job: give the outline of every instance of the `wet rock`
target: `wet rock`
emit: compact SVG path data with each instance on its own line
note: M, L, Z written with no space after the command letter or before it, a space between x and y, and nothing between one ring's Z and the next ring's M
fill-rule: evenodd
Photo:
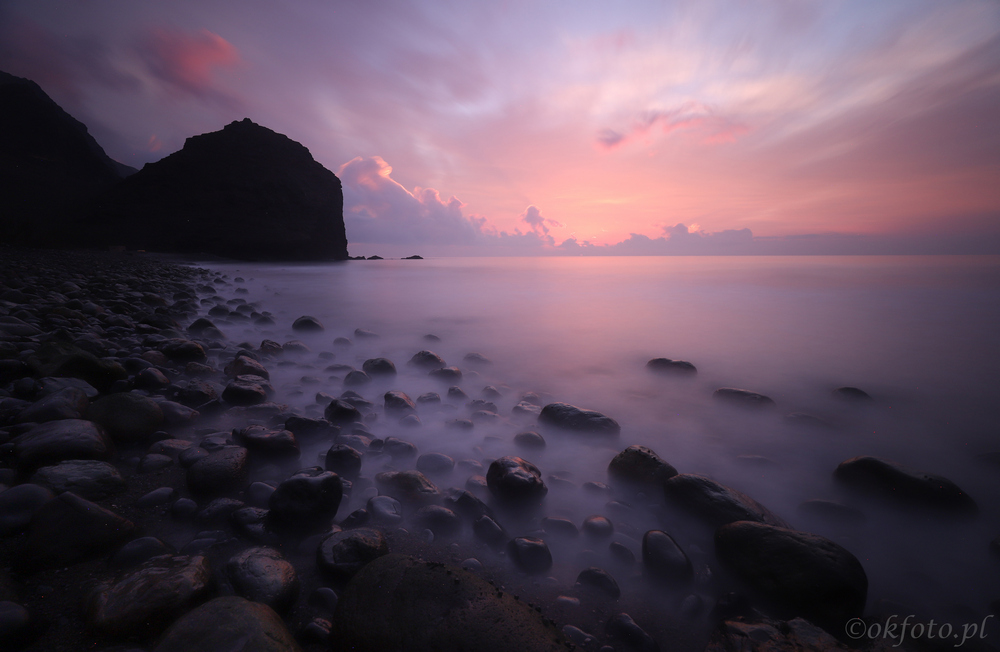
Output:
M370 330L361 328L356 328L354 332L355 337L359 339L376 339L380 336L378 334Z
M113 581L98 586L88 600L87 617L89 625L108 634L119 636L138 635L144 637L152 637L160 633L169 623L206 597L210 588L211 572L207 559L201 556L160 556L151 559L119 576Z
M499 590L471 572L447 565L419 561L407 556L393 554L382 557L362 569L341 593L333 620L334 626L330 636L344 648L367 652L387 650L475 650L479 652L498 652L512 650L523 652L554 652L567 650L568 642L556 627L527 605L508 593Z
M659 652L659 646L653 638L635 622L632 617L624 613L614 614L605 627L610 639L627 652Z
M148 450L149 453L156 454L165 455L176 461L182 452L189 449L193 446L192 442L186 440L176 439L165 439L153 443Z
M438 488L432 483L420 471L405 471L401 472L390 471L377 474L375 478L376 482L384 492L403 502L413 504L424 504L435 501L439 496Z
M685 510L713 527L736 521L754 521L781 527L788 527L786 522L745 494L716 482L710 478L693 474L679 474L667 480L663 485L667 501Z
M246 448L235 446L225 446L194 462L187 470L187 483L190 490L197 494L219 494L235 490L241 487L246 480L248 471L247 465L248 457L248 452Z
M346 425L362 419L362 413L353 405L345 401L339 399L335 399L325 408L324 415L326 420L335 425Z
M6 536L23 530L31 521L33 516L44 504L53 499L54 495L48 488L35 484L25 483L0 491L0 536Z
M285 428L293 433L297 439L301 441L310 440L327 440L337 435L340 428L334 427L327 419L316 419L298 416L291 416L285 422Z
M164 342L160 345L159 349L168 359L178 362L202 362L207 359L207 355L202 345L193 341L180 339L171 339Z
M690 560L673 538L665 532L657 530L652 530L645 533L642 540L642 560L644 569L647 575L657 580L674 585L684 585L690 583L694 577L693 568Z
M387 541L379 530L368 528L358 528L333 534L322 541L317 552L317 568L337 581L347 581L366 565L376 559L389 553Z
M367 501L366 510L374 522L389 525L398 523L402 521L402 506L399 501L389 496L374 496Z
M343 381L344 386L359 386L367 384L371 382L371 377L363 371L359 370L353 370L346 375Z
M298 472L280 484L269 499L269 509L272 518L286 526L309 526L322 523L326 519L332 519L338 510L343 494L343 487L340 477L335 473L315 467Z
M843 632L846 621L862 616L866 602L868 582L864 569L856 557L839 545L820 536L750 521L739 521L720 527L715 534L716 554L722 563L763 597L775 615L782 618L800 616L831 632Z
M20 411L16 419L16 423L40 423L57 420L68 419L82 419L86 414L90 404L87 394L80 389L73 387L67 387L46 396Z
M257 376L266 379L271 379L268 370L258 361L245 356L238 356L231 361L224 369L225 374L230 378L235 378L239 376L248 375Z
M451 488L446 491L442 501L443 505L468 520L474 522L484 515L494 518L493 510L485 503L469 491L456 488Z
M476 352L470 352L463 357L463 361L469 364L474 365L487 366L492 364L492 360L480 353Z
M431 530L436 538L449 537L458 533L461 528L462 521L451 509L438 505L428 505L417 510L413 517L414 522L419 528Z
M431 377L444 382L452 383L460 381L462 377L462 371L456 367L443 367L441 368L432 370L427 374Z
M541 412L541 407L525 401L521 401L514 406L511 411L512 415L524 417L538 417Z
M311 316L301 316L294 321L292 327L293 330L301 332L319 332L325 330L325 328L319 320Z
M247 449L251 454L266 460L284 461L298 459L300 455L298 442L294 434L288 430L274 430L262 426L252 425L234 432L236 441Z
M582 526L582 530L587 536L597 539L605 539L611 537L614 532L614 527L611 521L606 517L599 515L593 515L584 520Z
M247 652L300 652L300 647L285 626L283 620L269 607L234 595L216 598L185 614L168 629L153 652L212 652L233 649L234 642L239 645L239 650Z
M506 538L506 533L502 527L494 519L487 515L483 515L474 522L473 529L474 535L480 540L492 546L499 546Z
M416 456L418 451L416 446L410 442L399 439L395 437L388 437L383 440L382 450L395 460L412 458Z
M609 552L614 560L623 565L630 566L636 561L635 553L627 546L619 541L612 541L608 547Z
M276 549L264 547L256 547L245 550L231 558L226 566L227 575L237 593L251 601L265 604L280 613L290 608L297 598L299 591L299 581L294 567Z
M383 357L367 359L362 366L362 370L370 376L395 376L397 373L396 367L392 361Z
M386 414L388 415L401 417L416 412L416 406L412 399L404 393L399 391L390 391L385 393L384 398L384 406Z
M173 548L156 537L147 536L134 539L121 547L110 559L109 563L112 567L120 569L128 569L133 568L155 557L163 555L171 555L175 552Z
M507 554L514 564L521 570L529 574L540 574L548 571L552 566L553 561L551 553L545 541L534 537L518 537L511 540L507 546Z
M438 369L446 366L445 361L435 353L427 350L422 350L412 356L408 364L427 369Z
M153 391L160 390L170 385L170 379L156 368L146 368L136 373L133 384L138 389Z
M621 595L621 591L617 582L611 574L601 568L591 567L580 572L576 580L577 584L583 587L591 590L613 600L617 600Z
M733 388L719 388L713 393L713 397L718 401L741 407L756 409L772 408L776 405L772 399L764 395L743 389Z
M153 490L144 495L136 501L136 506L142 508L149 508L161 506L175 500L177 493L176 489L164 486Z
M326 469L352 481L357 478L360 473L362 465L362 456L360 452L349 446L342 444L334 444L326 453L324 465Z
M74 419L66 419L41 424L16 437L11 441L16 465L23 470L29 470L67 460L109 460L113 453L113 446L103 429L94 422Z
M680 374L685 375L697 373L696 367L690 362L665 358L655 358L650 360L646 363L646 367L651 371L662 374Z
M543 437L539 433L532 431L525 431L515 435L514 439L514 443L518 446L526 450L531 450L536 451L545 449L546 443Z
M862 525L868 520L861 510L832 501L813 499L799 503L798 510L801 514L833 525L842 526L857 526Z
M464 431L473 429L475 424L471 419L458 418L447 420L445 423L446 427L452 430Z
M657 495L662 491L663 483L670 478L678 474L676 469L657 455L652 449L639 445L632 445L617 454L608 465L608 476L614 483L637 490L645 491L652 495Z
M150 473L158 471L173 465L174 461L170 456L150 453L142 457L139 464L139 471L142 473Z
M863 403L867 403L873 401L872 397L865 391L855 387L845 386L833 390L833 395L837 398L852 402Z
M265 379L259 376L249 375L242 375L236 377L228 383L222 394L222 399L233 406L251 406L266 403L270 387Z
M450 386L447 391L447 396L449 400L463 403L469 400L467 393L460 387L456 386Z
M843 462L837 467L834 476L838 481L854 489L874 495L881 499L906 505L952 513L958 515L972 515L978 513L978 507L971 497L951 481L941 476L913 470L879 458L865 456L852 458Z
M417 396L416 403L423 405L435 405L441 403L441 396L436 392L428 392Z
M571 520L563 518L553 517L546 517L542 519L542 527L546 533L557 537L570 538L575 538L579 536L579 529Z
M45 503L36 511L28 527L22 555L26 565L48 567L70 564L104 554L131 536L134 526L132 522L70 492L66 492Z
M107 392L116 381L128 379L128 373L121 364L113 361L100 359L92 354L77 349L64 355L59 356L49 365L45 366L43 370L47 376L77 378L83 380L101 392Z
M215 385L206 381L194 380L190 380L182 383L178 383L178 389L175 397L178 402L188 407L197 408L207 403L219 399L219 393Z
M220 497L212 500L202 509L195 516L195 521L204 526L221 526L228 522L233 512L244 507L244 502L232 498Z
M544 407L538 417L539 423L562 429L609 437L618 437L620 433L620 427L617 421L598 412L584 409L565 403L550 403Z
M454 469L455 463L454 459L441 453L432 453L434 452L421 455L417 458L416 465L417 470L427 474L445 474L449 473Z
M801 618L796 618L786 622L769 620L750 622L727 620L716 629L704 652L729 652L733 650L753 650L763 652L795 652L801 650L821 650L827 652L847 652L850 648L840 643L830 634Z
M519 457L506 456L492 462L487 473L487 484L492 494L499 500L514 503L534 503L539 501L546 495L547 491L538 468L529 462Z
M91 460L65 460L53 466L41 467L31 478L32 483L50 488L56 493L70 491L83 498L90 500L98 500L125 491L126 483L116 467L106 462Z

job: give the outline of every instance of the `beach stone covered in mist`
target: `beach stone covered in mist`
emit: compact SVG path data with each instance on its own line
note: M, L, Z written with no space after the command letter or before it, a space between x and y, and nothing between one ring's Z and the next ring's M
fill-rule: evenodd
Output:
M239 645L240 652L300 652L301 648L286 627L281 617L266 605L235 596L226 596L216 598L189 612L174 622L166 631L152 652L212 652L234 649L234 643Z
M841 463L834 472L834 477L847 486L896 503L945 511L957 514L976 514L979 508L971 497L947 478L910 469L894 463L874 457L863 456L849 459Z
M759 652L791 652L801 650L822 650L826 652L847 652L851 649L841 643L829 633L802 618L795 618L786 622L767 619L756 619L752 622L728 620L720 624L713 634L704 652L730 652L736 650L753 650Z
M800 616L833 633L843 632L845 623L850 619L862 617L867 596L868 580L863 567L856 557L843 547L820 536L756 522L739 521L721 526L715 534L716 554L724 566L749 585L767 602L769 611L781 618Z
M335 444L327 451L324 463L326 470L331 471L349 480L354 480L360 473L362 465L362 456L360 452L350 446L343 444Z
M745 494L704 476L693 474L679 474L668 479L663 485L667 502L679 507L713 527L736 521L754 521L780 527L789 527L785 521Z
M538 419L540 423L558 428L611 437L617 437L620 433L620 427L617 421L601 413L591 410L583 409L570 404L557 402L549 404L543 407Z
M611 574L601 568L591 567L580 572L577 577L576 583L581 586L592 590L613 600L617 600L621 595L621 591L617 582Z
M216 494L225 493L240 488L246 480L248 471L248 449L238 446L224 446L193 462L187 469L187 483L190 490L197 494Z
M516 537L507 544L507 554L517 567L528 574L539 574L548 571L552 566L553 561L551 553L545 541L534 537Z
M432 351L426 350L422 350L412 356L408 364L427 369L438 369L446 366L445 360Z
M625 613L618 613L611 617L605 628L605 630L613 642L629 652L659 652L660 648L655 639L639 626L631 616Z
M417 469L423 473L436 474L445 474L450 472L454 469L455 463L454 459L444 454L433 452L420 455L417 459L416 464Z
M652 449L639 445L632 445L617 454L610 462L608 468L608 474L613 482L634 488L639 488L657 493L662 491L663 482L678 474L676 469L657 455Z
M428 375L438 380L451 383L461 380L463 374L459 368L451 366L435 369L429 372Z
M344 425L361 420L362 416L361 412L352 404L340 399L335 399L327 405L324 411L324 416L331 424L338 425Z
M697 370L695 366L690 362L665 358L655 358L648 361L646 365L647 369L654 372L664 374L694 374Z
M303 469L281 483L269 498L268 506L271 518L288 525L307 525L314 524L325 518L331 518L336 514L343 496L343 485L338 474L316 467Z
M244 550L227 561L226 570L228 576L238 594L252 601L265 604L279 612L283 612L295 602L299 592L299 580L293 565L289 562L276 549L265 547L258 547Z
M323 325L317 318L310 316L301 316L294 321L292 325L292 330L303 332L317 332L325 330Z
M416 412L416 406L413 400L406 394L400 391L389 391L384 394L384 408L387 415L397 416L401 417Z
M339 581L345 581L351 578L367 564L389 553L388 544L384 535L377 529L363 527L335 533L321 541L317 553L317 567L326 574Z
M360 571L342 592L334 615L331 635L343 648L366 652L380 652L384 650L475 650L479 652L555 652L568 650L568 642L556 626L509 593L499 590L472 572L448 565L421 561L400 554L390 554L377 559Z
M861 389L849 386L845 386L833 390L833 395L838 398L851 401L862 403L874 401L873 399L868 393Z
M265 366L258 361L246 356L238 356L225 366L224 372L228 377L233 378L244 375L251 375L260 377L266 379L270 379L270 375Z
M370 376L393 376L397 374L397 369L392 361L383 357L367 359L362 366L363 371Z
M64 419L41 424L16 437L11 441L15 463L22 470L29 470L66 460L80 459L107 460L111 458L114 449L110 440L100 426L90 421L71 419Z
M56 420L67 419L83 419L87 412L90 404L87 394L81 389L74 387L66 387L36 401L19 412L16 419L16 423L39 423Z
M713 394L713 398L726 403L743 407L759 409L764 408L775 407L775 402L770 397L744 389L732 388L718 388Z
M115 441L127 443L144 441L161 427L164 421L162 408L151 398L133 393L117 393L105 396L97 400L90 406L89 415L90 419L102 425Z
M439 496L439 492L436 486L419 471L388 471L379 473L375 477L376 484L389 495L403 502L414 504L424 504L435 501Z
M231 405L238 406L249 406L261 404L267 402L267 380L259 376L249 375L242 375L236 377L228 383L221 398Z
M692 565L688 557L672 537L668 533L657 530L652 530L645 533L642 540L642 560L645 572L650 576L660 581L681 585L689 583L693 578L694 574Z
M489 490L499 500L512 503L538 503L547 493L547 489L542 479L540 470L533 464L519 457L505 456L493 461L490 465L486 477Z
M98 500L125 491L127 484L115 466L106 462L94 460L65 460L55 465L39 468L31 478L31 482L51 489L56 493L70 491L88 500Z

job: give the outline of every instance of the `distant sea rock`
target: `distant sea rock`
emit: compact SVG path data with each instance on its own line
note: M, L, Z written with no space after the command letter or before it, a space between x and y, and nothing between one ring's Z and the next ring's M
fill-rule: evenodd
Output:
M80 225L78 240L94 246L118 246L164 252L211 254L231 258L257 260L343 260L348 258L343 213L343 195L340 180L313 158L305 146L246 119L232 122L222 130L188 138L181 150L147 166L112 189L98 204L96 209Z
M88 132L87 127L63 110L33 81L0 72L0 243L24 245L49 245L63 223L85 203L92 200L136 170L111 159Z

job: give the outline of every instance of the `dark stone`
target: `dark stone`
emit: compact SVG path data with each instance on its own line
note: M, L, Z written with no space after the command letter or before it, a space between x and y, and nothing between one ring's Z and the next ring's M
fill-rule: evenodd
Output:
M685 585L691 582L694 576L692 565L688 557L672 537L664 531L652 530L645 533L642 540L642 558L644 569L647 575L657 580L676 585Z
M108 392L114 383L120 380L127 380L128 374L122 365L113 361L100 359L90 353L77 349L63 355L57 355L51 363L43 366L43 373L48 376L77 378L83 380L101 392Z
M300 440L306 440L330 438L338 435L339 429L325 419L315 419L298 416L291 416L285 422L285 428L293 433Z
M847 620L862 617L866 601L868 582L864 569L855 556L841 546L820 536L750 521L739 521L720 527L715 534L716 554L722 563L764 598L775 615L782 618L800 616L833 633L842 633Z
M403 416L416 412L416 405L410 397L401 391L390 391L385 393L384 398L384 402L385 414L393 416Z
M375 478L376 483L387 493L403 502L418 505L435 501L440 496L437 487L418 471L406 471L400 472L388 471L377 474Z
M294 321L292 327L293 330L303 332L319 332L325 330L323 325L317 318L310 316L301 316Z
M361 570L342 592L334 615L331 636L342 648L366 652L380 652L385 650L473 650L480 652L555 652L568 650L569 643L553 623L513 595L501 591L471 572L449 565L419 561L407 556L393 554L381 557Z
M211 453L200 447L192 446L178 453L177 461L184 467L188 468L198 461L207 457Z
M343 495L343 485L339 476L335 473L315 467L298 472L280 484L269 499L269 509L272 518L286 526L293 527L320 525L324 519L332 519L339 508Z
M770 398L761 394L742 389L734 388L719 388L713 393L713 397L717 400L725 402L729 404L747 408L759 409L768 408L774 408L775 402Z
M418 451L416 446L410 442L393 437L387 437L383 442L382 451L394 459L405 459L415 457Z
M487 474L487 482L489 490L499 500L512 503L537 503L546 495L547 489L542 479L540 470L534 465L520 457L506 456L493 461L490 465Z
M859 403L864 403L873 401L872 397L865 391L855 387L846 386L838 388L833 391L833 395L838 398Z
M445 474L449 473L454 469L455 463L454 459L444 454L431 452L421 455L417 458L416 465L417 470L427 474Z
M248 471L247 466L248 450L242 447L234 446L226 446L193 463L187 470L187 484L191 491L197 494L214 494L225 493L240 488L246 480Z
M161 344L159 348L162 353L169 359L176 362L203 362L207 359L207 355L202 345L193 341L181 339L171 339Z
M333 534L322 541L317 551L317 568L337 581L347 581L370 562L389 553L387 541L380 531L368 528L358 528Z
M527 431L516 434L514 438L514 443L523 449L536 451L545 449L546 443L543 437L539 433L532 431Z
M427 350L422 350L413 355L408 364L427 369L437 369L445 367L446 363L439 355Z
M400 523L402 519L402 507L399 501L389 496L374 496L367 501L366 510L373 521L387 525Z
M340 522L340 527L344 530L365 526L371 520L371 516L367 510L363 508L359 508L351 513Z
M678 473L676 469L657 455L653 450L641 445L632 445L622 451L613 458L608 467L608 474L613 482L634 489L646 491L653 495L657 495L662 491L663 483Z
M448 537L457 534L461 527L461 520L451 509L438 505L428 505L417 510L413 517L415 525L420 528L431 530L436 537Z
M481 500L469 491L456 488L450 488L445 493L442 502L446 507L465 518L474 522L484 515L494 517L492 509Z
M70 564L104 554L131 536L134 526L132 522L70 492L65 492L42 505L35 513L29 526L22 554L28 565L46 567Z
M210 652L234 649L235 643L242 652L300 652L301 648L289 632L281 618L270 607L235 596L225 596L216 598L189 612L173 623L152 652Z
M299 581L294 567L275 548L257 547L245 550L231 558L226 566L227 574L236 592L243 597L254 602L266 604L280 614L290 608L298 597L299 589Z
M48 488L30 483L25 483L0 491L0 536L6 536L20 531L28 525L37 511L49 501L53 499L54 495Z
M228 383L222 395L222 399L231 405L238 406L248 406L261 404L266 402L268 396L266 379L251 375L243 375L237 377Z
M601 594L613 600L617 600L621 595L621 591L618 584L612 575L601 568L591 567L580 572L576 580L577 584Z
M41 424L16 437L11 441L16 464L21 470L29 470L67 460L109 460L113 453L113 446L102 428L93 422L73 419L66 419Z
M429 405L430 404L437 404L441 403L441 399L440 395L436 392L429 392L422 394L416 399L416 403L421 404Z
M207 596L212 576L207 558L200 556L158 556L120 575L113 581L99 585L87 602L88 624L101 631L119 636L136 635L147 637L156 636L171 622Z
M542 527L547 534L567 538L575 538L579 536L579 530L575 523L568 519L553 517L546 517L542 519Z
M971 497L951 481L941 476L913 470L879 458L865 456L852 458L841 463L833 474L835 478L849 487L874 495L884 500L906 505L962 515L975 515L979 509Z
M786 522L745 494L716 482L710 478L693 474L679 474L667 480L663 485L667 501L682 508L714 528L724 524L736 521L754 521L781 527L789 527Z
M261 459L282 461L299 459L300 453L299 445L294 434L288 430L275 430L257 425L252 425L234 432L236 441L248 449L251 454L259 456Z
M346 375L343 382L345 386L359 386L367 384L371 382L371 377L363 371L359 370L353 370Z
M612 541L608 547L610 553L613 559L619 563L630 567L636 560L634 552L626 545L618 541Z
M665 358L654 358L647 362L646 367L651 371L664 374L693 374L697 371L695 366L690 362Z
M246 119L228 124L223 130L189 138L182 149L155 163L151 163L119 185L99 203L92 216L77 229L81 244L120 245L135 249L189 253L207 253L230 258L284 260L341 260L347 258L341 185L336 176L313 159L306 147ZM144 215L144 220L134 220L133 215Z
M219 398L219 394L215 386L208 382L197 380L189 380L184 385L179 387L175 398L181 404L189 407L196 408Z
M109 463L95 460L65 460L53 466L41 467L31 478L32 483L47 487L58 493L69 491L88 500L98 500L125 491L126 483L116 468Z
M470 364L475 365L487 366L492 364L492 360L480 353L476 352L470 352L463 357L463 361Z
M202 509L195 516L195 521L201 525L218 527L229 521L232 513L244 507L244 503L238 500L224 497L220 497L212 500Z
M786 622L760 618L756 618L751 622L732 620L724 621L715 631L704 652L729 652L735 650L753 650L757 652L791 652L801 650L812 650L828 652L847 652L851 649L840 643L826 631L801 618L795 618Z
M165 486L152 490L144 495L136 501L136 507L145 508L157 507L168 503L175 499L177 492L175 488Z
M393 376L397 374L396 368L393 362L386 358L380 357L366 360L363 364L362 369L370 376Z
M614 527L611 521L606 517L599 515L593 515L584 520L582 526L582 531L587 535L593 538L605 539L611 537L614 532Z
M67 387L42 398L19 412L16 419L17 423L41 423L49 421L65 419L82 419L86 414L90 404L87 394L80 389L73 387Z
M174 461L169 455L155 454L151 453L143 456L140 461L139 466L139 471L143 473L150 473L161 470L173 465Z
M353 405L345 401L339 399L335 399L325 408L324 415L326 420L335 425L346 425L362 419L362 413Z
M511 540L507 546L507 554L517 567L528 574L540 574L550 570L553 562L551 554L545 540L533 537L518 537Z
M256 360L245 356L238 356L225 366L224 372L228 377L233 378L244 375L248 375L257 376L266 379L270 379L269 372L263 364Z
M441 381L450 383L459 381L462 377L462 371L456 367L442 367L431 371L427 374L431 377Z
M612 641L624 646L624 650L631 652L659 652L660 648L656 641L627 614L620 613L613 616L606 625L606 631Z
M461 387L455 386L450 386L447 391L447 397L452 400L462 402L468 401L469 397L465 391Z
M352 481L357 478L360 473L362 465L362 456L360 452L349 446L342 444L334 444L326 453L324 465L326 469Z
M503 528L494 519L487 515L483 515L474 522L473 529L474 535L480 540L492 546L499 546L506 538L506 534Z
M155 537L148 536L134 539L121 547L111 558L109 562L112 567L120 569L126 569L135 567L155 557L174 554L174 548Z
M552 403L544 406L538 418L539 423L563 429L610 437L618 437L620 433L620 427L617 421L598 412L584 409L565 403Z

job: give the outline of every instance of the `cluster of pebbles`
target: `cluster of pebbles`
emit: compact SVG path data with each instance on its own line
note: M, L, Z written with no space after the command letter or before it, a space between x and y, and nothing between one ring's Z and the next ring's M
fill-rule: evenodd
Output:
M430 350L415 351L404 368L442 382L442 391L411 395L392 387L399 373L393 360L374 356L355 369L299 340L232 343L225 326L275 327L277 318L246 300L240 279L138 256L5 250L0 273L0 648L143 650L556 650L845 649L845 623L865 615L868 585L864 566L851 552L829 539L796 529L754 499L705 476L682 473L644 445L621 446L619 424L609 416L527 392L504 411L494 401L504 390L488 386L479 399L461 389L462 371ZM955 483L869 456L843 461L835 477L869 495L954 518L974 518L978 507ZM529 460L548 438L569 437L608 449L607 475L576 484L544 473ZM517 431L498 456L470 445L468 459L422 450L404 434L427 428L432 422L454 434L503 422ZM295 387L298 398L313 385L316 403L291 407L271 383L287 369L313 368L295 361L305 354L325 365L326 378L304 375ZM544 512L549 490L586 492L606 508L579 521ZM849 524L866 518L857 508L818 499L803 507L819 517ZM753 411L774 407L766 395L720 387L715 398ZM695 374L693 364L658 357L647 365L653 373ZM318 320L304 315L289 326L306 340L324 333ZM844 400L870 401L861 389L840 388ZM466 368L490 364L473 352L462 361ZM336 338L331 348L352 346L348 338ZM357 341L378 336L358 328ZM670 525L684 522L683 541Z

